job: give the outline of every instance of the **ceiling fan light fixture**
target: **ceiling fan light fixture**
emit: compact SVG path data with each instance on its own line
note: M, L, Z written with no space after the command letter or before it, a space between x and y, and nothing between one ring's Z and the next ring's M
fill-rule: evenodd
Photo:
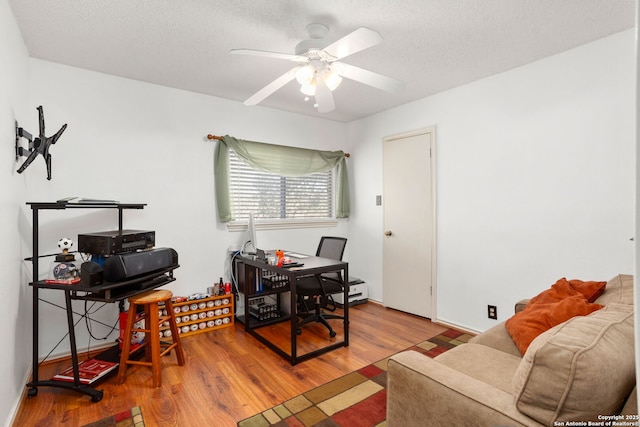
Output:
M313 79L315 75L315 69L311 65L307 65L300 68L295 72L296 80L302 85L309 85Z
M342 77L338 74L329 68L324 72L323 77L325 83L328 88L332 91L334 91L340 84L342 80Z
M301 85L300 91L304 94L308 96L315 96L316 88L316 82L314 77L308 84L305 84Z

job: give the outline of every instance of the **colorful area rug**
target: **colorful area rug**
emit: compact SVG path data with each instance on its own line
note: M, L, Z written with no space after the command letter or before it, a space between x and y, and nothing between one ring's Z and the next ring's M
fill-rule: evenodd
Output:
M82 427L144 427L144 423L140 406L135 407L130 409L108 417L98 421L88 424Z
M388 357L377 362L318 387L267 410L239 422L237 427L381 427L386 425L386 373ZM450 329L441 334L408 349L420 352L429 357L434 357L460 344L466 343L473 335Z

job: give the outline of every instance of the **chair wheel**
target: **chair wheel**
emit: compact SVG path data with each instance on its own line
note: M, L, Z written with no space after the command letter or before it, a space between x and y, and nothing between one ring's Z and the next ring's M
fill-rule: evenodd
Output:
M297 328L296 333L297 335L301 335L302 331L300 328Z
M330 334L330 337L334 337L336 336L336 332L332 330L331 330L329 334Z

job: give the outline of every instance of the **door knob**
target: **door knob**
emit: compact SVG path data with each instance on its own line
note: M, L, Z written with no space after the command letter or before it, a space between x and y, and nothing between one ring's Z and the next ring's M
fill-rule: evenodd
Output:
M390 231L385 231L384 235L387 236L387 237L392 235L392 232Z

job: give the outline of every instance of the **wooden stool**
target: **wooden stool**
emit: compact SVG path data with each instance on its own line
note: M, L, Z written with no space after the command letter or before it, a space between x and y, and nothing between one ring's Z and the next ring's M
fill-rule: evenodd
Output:
M151 366L153 378L153 387L161 387L161 357L174 349L180 366L184 366L184 356L171 300L173 295L171 291L165 290L150 290L128 299L130 304L129 308L120 361L118 380L120 384L124 383L127 365L140 365ZM131 337L133 332L145 332L145 338L141 347L145 347L145 360L141 361L129 359L130 355ZM170 325L172 344L160 342L160 325L167 321ZM145 327L136 329L134 325L138 306L143 306L145 314ZM166 316L159 314L159 305L162 301L167 312Z

